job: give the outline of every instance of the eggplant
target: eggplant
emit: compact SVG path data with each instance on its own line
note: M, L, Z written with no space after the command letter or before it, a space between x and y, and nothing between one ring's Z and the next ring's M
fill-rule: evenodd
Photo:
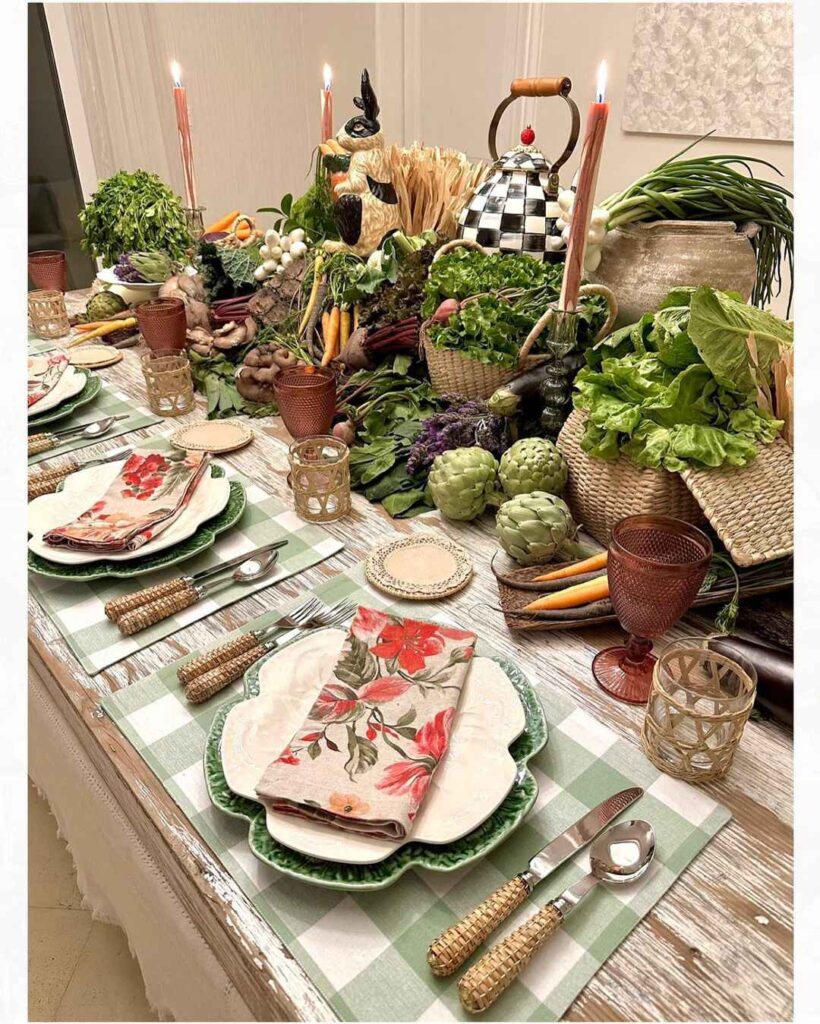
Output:
M793 660L788 654L778 649L737 637L727 636L710 640L710 648L730 658L737 657L746 659L757 671L757 691L756 702L771 715L789 726L793 725L793 703L794 671Z
M530 369L523 372L495 391L486 402L491 413L513 419L519 413L522 400L527 397L537 395L540 386L546 377L549 364L545 361Z

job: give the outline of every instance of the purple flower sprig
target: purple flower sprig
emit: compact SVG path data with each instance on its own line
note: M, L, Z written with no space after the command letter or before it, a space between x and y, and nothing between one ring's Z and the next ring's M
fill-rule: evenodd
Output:
M468 400L456 395L446 395L441 398L448 406L445 411L435 414L423 421L421 430L410 450L407 462L407 473L412 476L418 473L426 474L439 454L460 447L480 447L490 452L497 458L509 447L508 427L505 418L490 413L485 403L477 400Z

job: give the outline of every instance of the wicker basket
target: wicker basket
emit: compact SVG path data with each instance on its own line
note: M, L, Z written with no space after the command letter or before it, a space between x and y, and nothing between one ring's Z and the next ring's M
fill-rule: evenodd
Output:
M545 361L549 356L544 353L529 355L535 343L550 322L554 311L548 309L535 325L523 343L519 352L517 365L513 368L486 365L455 350L436 349L429 338L428 329L433 321L429 319L422 324L420 331L421 348L427 363L429 376L435 390L441 394L454 393L473 399L486 400L500 387L519 374ZM581 287L579 295L596 293L605 295L609 310L606 322L596 336L595 342L609 332L617 314L617 304L611 292L603 286L587 285ZM473 240L456 239L444 244L436 253L433 262L457 248L467 248L488 254L492 254ZM475 295L464 299L459 305L463 307L481 296Z
M625 516L640 514L666 514L699 526L705 521L704 513L678 473L639 467L624 455L611 462L593 457L582 450L581 443L586 416L576 409L566 421L557 439L557 446L569 464L569 479L564 496L577 523L604 545L608 545L614 525Z

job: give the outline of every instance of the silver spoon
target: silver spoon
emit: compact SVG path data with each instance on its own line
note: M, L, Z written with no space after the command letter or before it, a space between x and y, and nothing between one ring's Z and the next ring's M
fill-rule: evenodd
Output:
M128 414L120 414L113 416L105 417L99 420L86 425L67 429L60 431L52 432L52 436L62 438L74 435L91 438L96 437L108 431L115 422L125 419Z
M631 820L616 824L597 837L590 847L590 873L547 904L504 940L497 944L463 975L458 986L461 1003L469 1012L477 1013L487 1009L512 982L551 935L558 930L572 911L600 881L615 885L634 882L647 870L655 854L655 834L650 824L642 820Z
M130 635L173 615L196 603L204 597L225 585L232 583L248 583L266 576L276 564L279 556L278 548L261 554L257 553L245 560L227 577L213 580L200 584L193 584L185 580L182 586L170 593L146 604L142 604L133 610L121 615L117 620L117 627L123 635Z

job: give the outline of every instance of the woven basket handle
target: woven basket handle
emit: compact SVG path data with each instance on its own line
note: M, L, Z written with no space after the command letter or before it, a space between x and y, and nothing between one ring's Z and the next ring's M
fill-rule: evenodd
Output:
M458 984L459 996L463 1007L471 1013L477 1013L487 1009L507 988L530 961L535 953L562 924L562 915L553 904L549 903L504 940L496 945L463 975Z
M486 255L490 255L489 251L474 240L457 238L444 243L436 252L432 261L434 263L441 257L458 248L465 248L480 252Z
M608 315L603 325L594 338L592 344L596 343L610 332L618 313L617 301L612 291L604 285L598 284L588 284L580 286L579 296L598 294L603 296L607 304L608 310ZM553 318L555 308L552 304L533 327L521 347L519 354L519 370L524 370L526 359L535 343Z
M427 955L427 961L433 973L438 976L448 976L461 966L486 939L529 895L529 888L522 878L517 876L506 882L461 920L443 931L430 945Z

